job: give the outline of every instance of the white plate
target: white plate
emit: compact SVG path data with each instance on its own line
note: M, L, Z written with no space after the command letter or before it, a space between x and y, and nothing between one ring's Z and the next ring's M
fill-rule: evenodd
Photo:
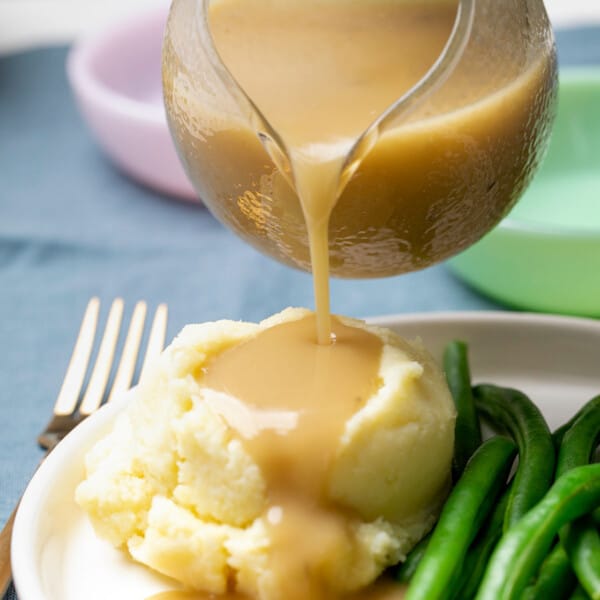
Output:
M61 443L38 471L26 491L16 519L12 547L14 576L20 600L141 600L151 594L174 587L169 581L130 561L107 544L97 539L84 516L73 500L74 488L83 476L82 458L87 450L106 430L123 405L123 400L102 410L84 422ZM552 428L566 420L587 400L600 392L600 321L524 314L482 312L394 316L377 318L369 321L391 327L406 337L420 336L431 351L439 358L446 342L457 337L469 342L474 378L518 387L530 395L542 409Z

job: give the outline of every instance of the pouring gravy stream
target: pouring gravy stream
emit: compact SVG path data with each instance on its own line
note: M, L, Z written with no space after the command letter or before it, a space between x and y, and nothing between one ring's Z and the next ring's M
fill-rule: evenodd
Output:
M318 344L331 343L328 231L330 215L339 197L343 164L352 145L375 118L420 80L439 56L450 34L456 14L456 3L443 2L420 4L385 2L337 2L308 6L300 0L285 3L285 9L279 9L269 2L255 0L248 2L215 1L210 8L209 21L216 48L235 78L281 136L289 151L296 188L302 207L308 234L315 295Z

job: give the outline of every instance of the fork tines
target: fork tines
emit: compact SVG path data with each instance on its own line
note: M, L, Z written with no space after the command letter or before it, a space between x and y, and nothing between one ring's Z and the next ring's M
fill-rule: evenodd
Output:
M49 450L55 446L75 425L98 409L105 399L109 401L131 386L137 363L147 310L146 302L140 301L135 305L118 364L114 360L123 318L124 303L121 298L115 299L111 305L95 362L83 396L82 391L95 341L100 309L100 300L94 296L88 303L67 371L53 410L53 416L45 431L39 436L38 441L42 447ZM148 367L162 350L166 334L167 316L167 306L160 303L155 312L147 343L140 378L147 371ZM107 387L114 364L116 364L116 371L109 392Z

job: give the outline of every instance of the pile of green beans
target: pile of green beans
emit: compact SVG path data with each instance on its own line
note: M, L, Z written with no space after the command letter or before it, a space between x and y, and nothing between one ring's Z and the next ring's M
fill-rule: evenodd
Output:
M600 442L600 396L594 398L552 434L542 414L532 401L520 391L488 384L472 386L467 345L456 340L448 345L444 355L444 368L457 411L453 468L454 485L433 531L417 545L395 572L397 580L408 584L406 600L554 600L574 598L600 600L600 463L594 463ZM481 420L495 432L492 437L482 442Z

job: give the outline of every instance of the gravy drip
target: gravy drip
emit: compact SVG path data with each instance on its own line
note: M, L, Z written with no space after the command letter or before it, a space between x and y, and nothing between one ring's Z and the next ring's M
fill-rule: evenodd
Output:
M315 315L267 328L249 340L225 351L208 364L201 381L204 386L221 394L206 394L206 399L243 440L245 447L260 468L266 483L268 503L264 516L271 542L270 565L286 600L324 599L333 597L323 582L332 557L349 548L351 513L328 502L326 488L330 466L347 422L368 400L381 385L379 372L382 350L382 339L363 329L345 325L336 318L332 319L332 344L322 345L314 343Z

